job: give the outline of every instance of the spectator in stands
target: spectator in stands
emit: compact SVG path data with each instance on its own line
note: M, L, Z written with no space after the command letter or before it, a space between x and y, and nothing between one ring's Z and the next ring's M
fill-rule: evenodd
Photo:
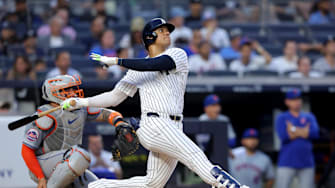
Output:
M228 138L228 143L230 147L234 147L236 144L236 135L235 133L232 125L229 118L225 115L221 114L220 98L216 95L214 94L210 94L212 95L209 95L205 98L203 103L204 107L204 111L205 113L200 116L199 119L201 121L225 121L227 126ZM197 143L202 150L207 151L209 150L208 146L211 138L210 134L203 133L205 134L197 134L195 138Z
M202 0L190 0L189 3L189 7L190 13L185 19L185 24L189 27L193 28L199 26L200 26L202 14L203 7L202 2Z
M21 53L25 56L27 56L30 62L35 62L37 59L42 58L43 58L44 54L43 50L37 47L36 40L36 35L34 31L33 30L29 30L24 38L22 48L22 52L21 51L18 53Z
M242 138L241 142L242 146L234 149L232 151L233 158L229 158L229 165L230 171L234 177L238 179L240 183L245 184L253 188L272 188L274 182L275 176L274 168L271 160L266 154L259 150L257 148L259 144L259 134L257 130L253 128L249 128L243 132ZM265 185L263 187L263 180Z
M91 157L90 170L94 173L100 178L116 178L121 179L122 177L122 170L120 165L119 162L111 160L113 159L112 153L111 153L103 149L103 140L101 136L99 135L90 135L88 138L88 148Z
M187 54L188 56L192 56L191 55L199 53L199 45L203 39L201 34L200 29L193 29L192 34L192 38L188 45L189 46L183 47L183 48Z
M238 59L231 62L230 67L229 67L231 71L242 72L247 71L258 70L264 68L270 63L272 58L270 54L256 41L249 41L251 40L245 38L241 40L240 47L240 51L241 57ZM260 56L256 55L252 55L252 50L256 50Z
M35 61L34 68L34 72L38 73L39 72L45 72L47 70L47 66L46 62L42 59L38 59Z
M214 49L214 50L218 50L224 47L226 47L230 46L230 42L229 37L226 31L226 30L223 29L218 27L218 22L216 19L216 17L215 10L211 9L209 9L205 11L202 17L203 27L201 30L201 33L204 39L210 41Z
M89 51L91 47L97 44L98 44L102 34L105 29L105 18L101 16L96 16L93 20L90 27L90 37L87 38L82 41L86 46L87 51Z
M146 56L147 56L147 54L145 48L143 47L142 36L142 31L144 27L145 22L143 18L141 17L136 17L131 20L130 30L131 32L130 34L128 33L123 36L120 42L120 47L122 48L126 48L129 50L128 55L129 53L129 57L133 57L142 58Z
M311 70L311 62L308 56L303 56L298 59L298 71L290 73L289 76L291 78L319 78L323 76L323 74L319 72Z
M315 168L313 152L312 139L317 139L319 136L319 127L316 118L312 113L304 112L301 110L302 106L301 91L295 88L287 91L286 96L285 103L288 108L288 111L280 113L277 117L275 123L276 130L281 142L281 147L278 162L276 188L285 188L289 187L294 177L298 177L300 188L310 188L314 187L314 173Z
M50 70L47 74L46 78L49 78L54 77L60 75L68 75L75 76L80 75L79 71L76 70L70 67L71 65L71 57L69 52L65 51L60 51L56 56L55 65L56 67ZM84 61L83 63L85 63Z
M313 66L313 69L317 70L322 72L333 71L335 70L335 38L334 36L330 36L324 41L323 48L323 57L317 59Z
M13 67L9 70L7 76L7 80L34 80L36 79L36 75L32 68L32 67L27 57L23 56L17 56L15 59Z
M28 29L28 28L27 24L29 23L34 25L38 25L42 24L42 19L32 11L28 11L27 6L26 0L15 0L15 10L14 14L17 15L18 19L18 21L20 24L24 24L26 29Z
M241 41L241 39L243 34L241 29L239 28L233 28L230 32L231 44L230 46L222 48L220 52L222 58L227 59L236 59L240 58L239 46Z
M308 22L310 24L328 24L335 23L335 15L331 12L332 10L331 0L317 0L314 4L311 10L310 16Z
M282 73L290 71L294 71L297 70L297 62L298 58L297 51L297 45L295 41L291 40L287 40L283 49L283 55L278 57L274 58L269 66L269 69L277 72Z
M249 3L252 1L240 1L229 0L225 1L222 7L217 10L217 12L219 20L221 20L231 22L245 23L252 22L257 22L259 19L259 8L259 4L255 4Z
M50 34L43 36L38 37L38 41L37 43L40 48L45 49L54 48L58 48L71 45L73 42L73 40L66 35L62 34L62 31L64 23L62 19L63 18L57 17L59 16L55 16L51 18L49 22L50 30Z
M171 46L176 46L175 42L179 39L179 41L183 41L185 43L177 45L180 46L185 46L192 38L192 30L184 25L184 23L185 11L180 7L173 7L170 12L170 18L169 22L173 24L175 26L175 30L170 34L171 40Z
M59 8L56 13L55 16L60 18L62 21L61 33L65 36L69 37L72 41L75 41L77 33L76 32L73 27L68 25L69 19L69 13L68 9L64 8ZM51 33L52 26L50 22L49 24L41 26L38 30L37 33L38 37L42 37L50 35Z
M189 70L193 72L201 73L211 71L225 70L226 69L226 65L224 61L219 54L215 53L212 53L212 51L211 44L207 41L202 41L199 45L199 54L195 54L189 57Z
M109 29L106 29L102 34L100 38L100 43L96 45L94 45L90 51L90 53L94 52L95 53L100 54L105 56L114 57L116 56L116 52L114 48L114 45L115 39L113 30Z
M91 22L96 16L100 16L104 17L107 22L109 22L109 24L117 23L118 22L118 18L117 16L108 14L106 10L107 9L106 2L105 0L94 0L93 2L93 6L89 6L87 11L81 16L81 20L89 21Z
M15 27L12 23L8 22L3 22L1 26L2 26L1 28L0 45L0 54L6 55L10 54L9 53L8 47L17 43L17 39L16 34Z

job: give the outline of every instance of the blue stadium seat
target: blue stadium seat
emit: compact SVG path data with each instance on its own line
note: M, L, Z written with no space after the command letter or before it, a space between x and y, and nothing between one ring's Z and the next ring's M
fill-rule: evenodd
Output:
M232 76L237 77L237 72L227 71L207 71L209 72L204 72L203 75L210 76Z
M78 34L84 31L89 31L90 29L90 27L91 23L89 22L79 22L77 23L73 23L72 25L77 32L79 32L76 34Z
M59 52L63 51L67 51L73 55L85 55L85 46L76 44L77 45L73 45L60 48L53 48L49 49L49 50L48 54L52 56L54 56Z
M324 74L327 76L331 76L334 77L335 75L335 71L328 71Z
M252 34L259 34L262 28L260 24L220 24L220 28L221 27L225 29L230 30L234 28L240 28L243 32L245 35Z
M36 72L37 79L40 80L45 80L46 78L46 76L49 71L50 70L48 70L44 71Z
M283 47L281 45L277 45L270 43L265 43L267 44L262 44L263 47L274 57L278 56L283 54Z
M314 35L318 34L331 35L335 35L335 25L333 24L327 24L323 25L309 25L308 27L312 33Z
M268 77L274 77L279 76L278 72L266 70L256 70L252 71L248 71L244 73L244 76L251 76L255 77L260 76L265 77L263 76Z
M14 59L7 56L0 56L0 68L3 69L10 69L13 65L14 63Z
M72 55L71 58L72 63L72 67L78 69L89 68L93 68L97 66L97 63L96 63L91 60L86 56L74 55Z

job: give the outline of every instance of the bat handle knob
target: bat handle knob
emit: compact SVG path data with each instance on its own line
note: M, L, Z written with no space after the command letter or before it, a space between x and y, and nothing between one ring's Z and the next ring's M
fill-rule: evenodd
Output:
M76 100L71 100L70 103L71 106L75 106L76 104Z

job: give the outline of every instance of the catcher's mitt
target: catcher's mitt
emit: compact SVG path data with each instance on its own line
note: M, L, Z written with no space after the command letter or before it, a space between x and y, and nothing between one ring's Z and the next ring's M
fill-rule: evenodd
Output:
M113 156L113 160L121 160L122 157L130 155L134 153L138 149L139 145L139 141L133 126L126 122L121 122L116 128L116 138L113 144L111 149Z

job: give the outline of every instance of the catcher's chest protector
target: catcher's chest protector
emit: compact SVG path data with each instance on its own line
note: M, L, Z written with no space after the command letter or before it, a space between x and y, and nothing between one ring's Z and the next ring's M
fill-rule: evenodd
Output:
M63 110L65 111L59 110L50 114L50 115L54 117L56 121L52 127L48 130L49 134L45 138L43 142L43 148L45 153L58 150L67 149L71 148L71 146L76 145L81 145L82 141L83 130L87 114L86 109L82 108L71 112ZM43 111L53 108L49 105L45 105L40 108Z

